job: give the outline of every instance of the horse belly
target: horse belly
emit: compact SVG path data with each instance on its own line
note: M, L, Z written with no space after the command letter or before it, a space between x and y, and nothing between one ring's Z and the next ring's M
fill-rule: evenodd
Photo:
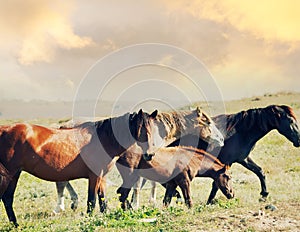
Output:
M39 178L49 181L66 181L74 179L83 178L88 178L89 174L89 170L82 160L79 158L64 168L62 169L57 169L53 167L48 165L43 161L37 163L34 167L35 168L28 166L24 166L23 170Z
M168 167L158 167L160 168L155 168L145 169L139 170L139 175L147 179L161 183L164 183L175 177L176 176L172 176L173 171L174 173L174 168Z

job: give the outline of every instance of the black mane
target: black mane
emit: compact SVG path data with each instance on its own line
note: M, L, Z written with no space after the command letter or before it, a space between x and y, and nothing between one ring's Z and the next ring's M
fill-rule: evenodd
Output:
M235 133L235 132L245 130L249 131L249 129L253 128L265 131L270 129L271 126L274 130L273 125L276 125L277 120L279 119L277 113L274 112L278 106L272 105L264 108L256 108L243 111L233 114L227 114L219 115L212 118L216 123L218 128L221 130L222 134L228 137Z

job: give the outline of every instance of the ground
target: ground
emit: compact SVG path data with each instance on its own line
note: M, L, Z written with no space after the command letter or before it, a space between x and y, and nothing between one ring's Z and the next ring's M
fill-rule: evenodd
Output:
M98 208L92 216L86 215L87 186L87 180L75 180L71 182L79 196L79 208L74 212L69 208L70 202L70 196L65 192L66 211L58 215L52 213L56 203L56 195L55 184L38 179L26 173L22 173L15 195L14 208L20 225L19 229L14 229L7 219L2 202L0 206L0 231L121 231L263 231L300 231L300 186L299 182L300 172L300 151L276 131L273 131L258 142L251 154L252 158L263 168L267 177L267 184L270 194L266 202L259 201L260 184L258 179L254 174L237 164L232 165L232 173L235 192L235 198L230 200L225 199L219 192L216 203L210 206L205 205L210 190L211 180L203 178L196 178L192 184L192 198L195 206L189 210L183 205L177 205L174 200L168 209L162 209L162 198L165 190L159 186L156 206L152 206L148 201L150 191L148 187L141 191L143 207L136 211L129 211L123 212L119 207L116 191L117 187L120 183L120 177L115 168L109 175L107 192L109 207L107 214L101 214ZM287 104L293 107L298 118L300 118L300 94L290 93L280 93L273 95L268 95L235 101L225 102L226 112L235 112L254 107L262 107L272 104ZM52 123L59 120L53 119L34 120L43 124ZM2 120L2 124L7 124L8 120Z

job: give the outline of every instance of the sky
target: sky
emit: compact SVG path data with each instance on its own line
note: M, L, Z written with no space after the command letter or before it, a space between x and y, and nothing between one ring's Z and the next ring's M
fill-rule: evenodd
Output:
M99 90L98 97L108 100L130 100L149 92L148 97L164 99L180 99L184 98L194 101L207 97L205 91L218 91L225 100L242 98L283 91L300 91L299 77L300 69L300 2L296 0L274 1L269 0L255 1L223 0L195 0L187 1L181 0L123 1L79 0L12 0L8 1L0 0L0 99L7 99L63 101L73 101L87 75L104 58L125 47L146 43L165 44L185 52L200 61L207 70L216 87L214 90L204 82L197 90L193 89L190 79L178 70L165 68L164 64L177 64L183 62L182 67L188 65L187 60L176 60L176 57L166 53L156 63L164 65L131 67L122 71L118 69L118 64L113 61L111 67L116 69L117 73L110 82L105 82L105 77L100 75L92 85ZM151 56L151 51L140 50L142 56ZM206 78L200 75L192 78Z

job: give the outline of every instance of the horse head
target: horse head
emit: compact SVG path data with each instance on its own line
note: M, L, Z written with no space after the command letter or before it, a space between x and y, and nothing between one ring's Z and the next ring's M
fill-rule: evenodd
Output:
M291 107L284 105L279 106L277 105L273 105L269 107L269 108L275 116L275 122L273 122L273 126L277 129L279 133L286 137L288 140L292 142L295 147L300 147L300 131L297 122L296 116Z
M150 114L146 113L141 108L138 113L134 115L131 121L134 121L133 125L135 125L135 127L130 127L134 129L133 130L132 132L133 136L137 143L142 149L144 159L148 160L152 160L151 159L154 154L154 150L156 146L157 148L157 141L161 141L162 139L159 134L158 129L154 121L156 117L158 112L156 110Z
M221 170L219 170L217 177L215 181L218 187L227 198L230 199L234 197L234 193L232 185L231 177L229 171L230 167L229 165L225 165Z
M208 115L208 114L203 111L198 107L195 109L197 116L197 123L196 127L198 127L200 131L199 137L200 135L201 139L209 143L214 146L218 146L222 147L224 144L224 137L217 127L216 126L214 122Z

